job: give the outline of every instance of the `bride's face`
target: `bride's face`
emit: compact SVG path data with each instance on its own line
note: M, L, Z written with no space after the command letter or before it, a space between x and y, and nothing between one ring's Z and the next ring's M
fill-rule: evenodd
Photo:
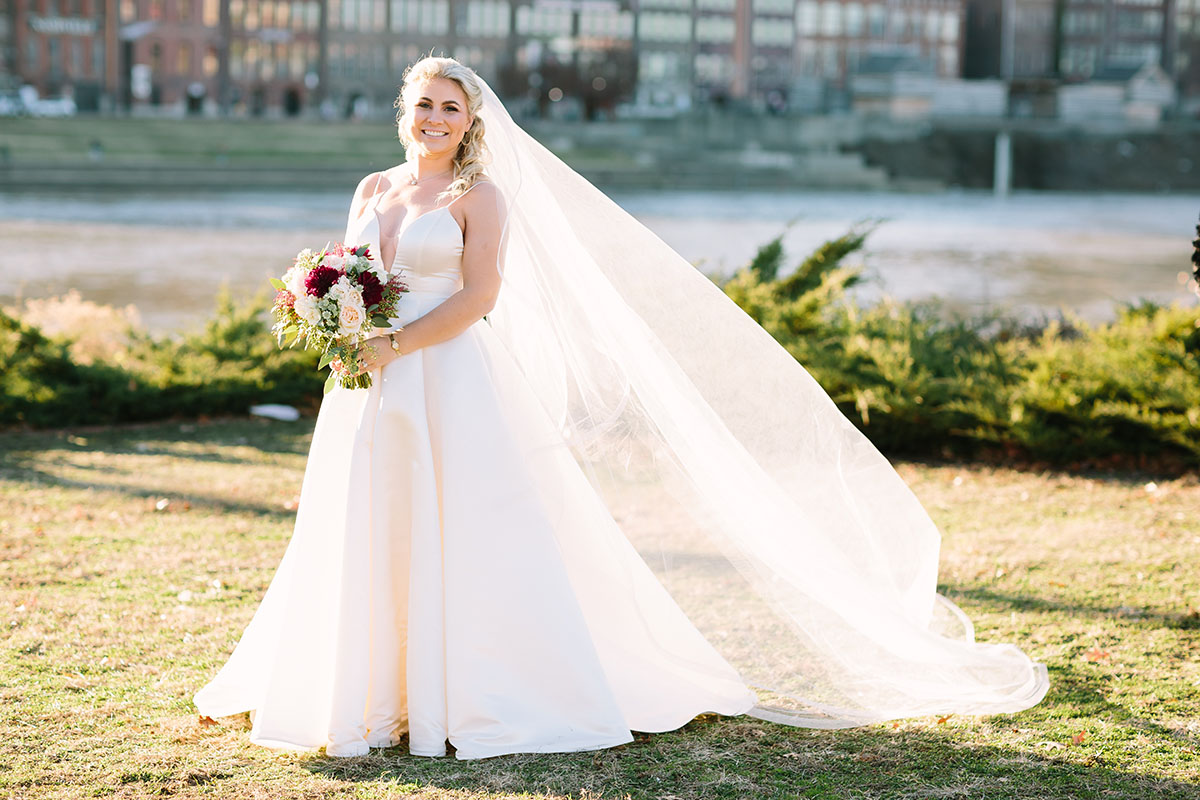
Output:
M405 94L407 135L416 145L420 153L431 156L450 155L455 153L473 120L468 114L466 95L455 81L443 77L435 79L406 87Z

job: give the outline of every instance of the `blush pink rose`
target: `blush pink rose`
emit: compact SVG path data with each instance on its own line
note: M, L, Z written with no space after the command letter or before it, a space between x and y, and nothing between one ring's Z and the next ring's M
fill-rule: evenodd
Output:
M339 319L339 326L341 335L348 335L359 331L365 320L365 311L362 307L352 303L343 303L340 308Z

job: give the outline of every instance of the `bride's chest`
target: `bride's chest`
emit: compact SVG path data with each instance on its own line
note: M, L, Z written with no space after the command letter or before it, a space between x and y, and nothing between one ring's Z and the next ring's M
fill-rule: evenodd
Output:
M382 222L378 216L370 214L362 237L371 242L383 263L394 273L403 269L409 272L426 273L460 270L464 244L462 228L450 209L443 207L433 209L395 223L385 218Z

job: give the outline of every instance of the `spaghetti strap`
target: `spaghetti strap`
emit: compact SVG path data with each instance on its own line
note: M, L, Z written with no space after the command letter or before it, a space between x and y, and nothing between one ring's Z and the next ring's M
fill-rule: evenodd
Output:
M475 180L474 183L444 206L442 208L447 208L459 199L464 196L481 183L488 182L486 179Z
M372 204L378 199L378 188L384 173L387 170L380 170L377 175L377 178L367 202Z

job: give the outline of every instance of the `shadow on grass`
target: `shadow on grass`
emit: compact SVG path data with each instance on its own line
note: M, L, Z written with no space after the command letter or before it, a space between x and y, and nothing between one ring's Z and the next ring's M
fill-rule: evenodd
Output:
M672 733L643 736L632 744L606 750L564 754L525 754L472 761L418 757L407 754L407 743L355 759L314 758L302 764L308 771L331 780L353 783L378 782L383 787L423 790L549 794L569 797L696 798L959 798L1129 798L1197 798L1200 794L1198 785L1140 774L1106 762L1103 752L1067 759L1033 748L964 742L941 730L875 728L837 731L813 731L733 718L706 721L703 717Z
M1148 608L1139 608L1132 615L1128 606L1103 606L1069 602L1023 594L1000 592L990 588L965 588L939 585L939 590L952 599L965 598L976 603L991 604L1000 609L1018 611L1031 611L1043 613L1065 613L1073 616L1102 617L1120 619L1123 624L1137 625L1141 624L1157 627L1184 630L1200 630L1200 614L1193 610L1177 612L1158 611Z
M86 443L71 442L76 435L68 432L42 433L10 433L0 436L0 478L72 489L90 489L148 500L168 495L175 500L187 502L198 510L251 513L279 519L292 519L296 513L275 504L236 499L195 489L189 491L143 484L131 485L103 479L112 475L113 467L100 460L94 464L69 463L69 469L96 474L96 479L71 479L55 473L56 459L44 453L48 450L67 450L100 456L123 455L138 457L162 456L180 460L231 466L265 464L270 462L230 455L226 452L187 452L149 443L178 441L207 444L219 447L251 447L266 454L301 455L307 454L312 421L285 423L262 420L233 420L194 425L196 431L180 431L177 423L158 423L86 433Z
M1195 474L1196 466L1192 463L1141 466L1135 464L1114 466L1110 468L1087 467L1058 464L1054 465L1041 461L1021 461L1007 455L989 457L983 453L973 458L937 458L917 453L895 452L888 451L884 453L892 461L902 461L914 466L932 469L959 468L973 470L984 468L1029 475L1043 475L1094 481L1101 484L1129 488L1134 488L1151 481L1185 478Z
M316 419L303 418L294 422L286 422L257 418L223 418L204 422L186 421L135 423L111 426L98 426L50 431L0 431L0 456L7 458L10 453L69 448L81 452L101 452L118 455L164 455L199 461L238 463L254 463L245 459L212 453L181 452L149 444L153 441L211 445L221 447L248 446L267 454L304 455L308 452L310 436ZM87 438L87 444L74 444L71 440L79 437Z

